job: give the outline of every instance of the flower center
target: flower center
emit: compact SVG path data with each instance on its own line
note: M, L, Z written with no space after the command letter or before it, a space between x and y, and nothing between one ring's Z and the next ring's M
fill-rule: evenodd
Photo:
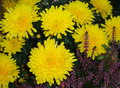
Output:
M24 16L22 17L20 17L17 22L16 24L17 28L21 31L24 31L28 29L30 25L30 21L28 17Z
M4 65L0 66L0 75L7 76L9 72L9 69L5 66L7 65Z

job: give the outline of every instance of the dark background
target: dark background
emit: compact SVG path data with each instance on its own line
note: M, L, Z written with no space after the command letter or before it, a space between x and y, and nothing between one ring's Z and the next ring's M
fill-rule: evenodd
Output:
M119 15L120 17L120 0L110 0L113 7L113 14L114 16L118 16Z

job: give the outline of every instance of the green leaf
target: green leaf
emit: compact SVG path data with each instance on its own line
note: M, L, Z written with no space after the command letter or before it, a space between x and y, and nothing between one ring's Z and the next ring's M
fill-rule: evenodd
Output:
M102 60L106 57L104 56L100 55L95 58L98 60Z

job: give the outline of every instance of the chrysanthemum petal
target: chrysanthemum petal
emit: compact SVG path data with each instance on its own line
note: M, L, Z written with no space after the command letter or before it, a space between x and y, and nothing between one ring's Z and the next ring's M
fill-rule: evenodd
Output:
M14 37L18 37L20 39L24 38L22 37L27 37L28 39L28 33L31 35L33 35L32 31L31 31L32 29L35 33L36 31L33 27L32 21L33 22L38 21L36 20L34 21L34 19L40 19L39 18L37 14L35 9L34 9L30 6L23 4L18 4L15 8L11 9L11 12L6 12L4 18L6 18L2 20L1 23L2 28L0 30L1 30L5 33L7 33L6 38L10 38L10 39Z
M42 24L41 27L43 28L45 36L54 35L52 36L57 36L57 38L62 38L61 35L61 34L65 34L65 31L68 31L69 32L68 28L71 30L73 30L73 27L74 23L72 22L73 18L69 12L65 10L64 11L62 6L59 7L55 6L57 7L51 6L51 8L49 9L45 9L45 12L44 10L41 14L40 12Z
M47 82L51 85L54 83L54 78L55 80L59 86L61 80L66 79L66 75L69 75L69 71L72 71L73 63L73 62L77 60L75 59L74 58L74 54L70 53L69 50L66 50L62 42L60 45L57 45L57 44L54 39L49 39L51 38L47 39L44 43L44 45L40 45L42 44L38 43L38 48L33 48L30 53L32 54L28 57L30 57L30 61L28 63L28 67L29 67L31 72L33 72L33 73L36 77L37 83L40 84Z
M2 53L0 53L0 88L8 88L8 85L11 81L12 84L19 76L18 75L19 73L18 66L16 66L16 62L13 58L12 60L11 57L6 55Z
M103 30L98 27L98 25L85 25L87 26L77 29L76 30L74 35L73 33L73 37L75 40L75 42L82 42L82 43L78 45L78 47L80 50L80 52L84 52L87 46L87 57L92 57L92 59L95 59L95 56L98 56L99 54L106 53L106 50L101 46L104 45L108 45L108 40L106 35L104 31L103 33ZM86 35L87 36L89 38L85 39ZM88 45L85 45L85 41L86 43ZM86 34L87 31L87 35Z

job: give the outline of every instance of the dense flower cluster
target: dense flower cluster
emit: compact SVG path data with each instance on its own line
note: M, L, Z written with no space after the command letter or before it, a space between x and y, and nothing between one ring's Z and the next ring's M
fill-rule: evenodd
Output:
M119 88L120 74L119 67L120 69L120 62L112 62L108 67L107 64L109 64L105 61L101 61L98 63L93 61L89 58L90 59L85 59L79 51L78 50L77 56L79 60L80 64L79 63L79 67L78 69L74 69L70 74L71 75L70 78L69 77L66 81L62 82L65 84L63 85L67 87L65 88L71 88L69 87L76 88L80 88L88 84L90 87L94 86L96 88L117 88L117 87ZM74 75L76 75L75 72L79 73L79 77L78 78ZM108 68L107 70L105 69ZM85 75L82 75L83 74ZM89 84L90 83L92 84Z
M117 0L110 1L108 0L0 0L0 10L4 17L0 14L0 88L14 88L15 86L18 88L119 88L120 86L120 41L120 16L118 16L119 11L113 11L117 9L116 8L113 2Z

